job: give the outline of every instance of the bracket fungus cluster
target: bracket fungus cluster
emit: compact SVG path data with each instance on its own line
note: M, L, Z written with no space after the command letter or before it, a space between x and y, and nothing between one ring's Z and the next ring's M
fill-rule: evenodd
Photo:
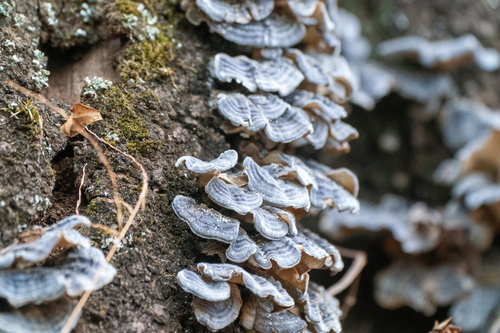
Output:
M475 62L477 66L486 71L494 71L500 67L500 55L496 50L483 47L476 37L470 34L466 34L457 38L442 41L430 42L423 38L415 36L402 37L386 41L378 45L378 53L383 57L415 59L421 65L428 68L442 70L448 70L460 67L470 62Z
M437 307L457 304L473 294L472 287L478 280L471 260L488 248L498 227L500 192L497 184L499 164L492 150L500 140L496 128L500 121L483 111L473 115L459 110L459 86L447 72L472 62L482 69L492 72L500 66L500 55L496 50L485 48L472 34L435 43L413 36L387 41L372 49L370 43L362 36L360 21L352 14L337 7L336 0L293 1L183 0L182 6L189 21L195 25L206 24L212 32L237 45L235 54L218 53L209 64L210 74L215 79L214 104L225 120L222 128L227 134L238 133L245 139L258 137L265 145L246 142L240 145L248 156L238 165L237 152L227 152L212 162L203 162L191 157L181 158L177 164L185 162L188 169L198 175L213 208L197 204L194 199L178 196L173 203L174 211L198 236L227 244L223 246L208 245L205 251L218 254L223 263L216 267L237 273L223 279L207 273L203 262L198 267L198 273L183 271L179 278L182 288L195 295L195 310L198 320L214 331L239 318L242 327L259 331L339 330L329 320L323 313L337 313L336 301L309 280L308 270L328 267L334 273L342 268L340 257L331 244L299 226L297 220L308 212L332 209L322 215L320 230L334 239L344 239L361 230L388 232L385 248L394 259L392 264L378 275L375 294L381 305L390 308L408 305L426 314L434 313ZM380 204L362 201L360 215L340 214L359 211L357 178L347 169L330 169L313 161L301 159L272 150L307 145L338 155L350 150L349 141L359 136L357 130L343 121L349 114L345 107L348 101L368 110L375 108L377 101L392 91L424 107L418 119L428 119L440 115L445 143L453 150L463 148L436 172L436 177L453 185L452 200L443 207L434 207L423 202L413 202L391 195L384 196ZM293 311L276 301L276 290L272 295L255 289L248 276L264 278L270 286L278 283L294 301ZM423 68L417 74L387 63L396 58L414 61ZM452 253L452 248L467 257L463 265L452 255L436 256L437 253ZM223 293L214 299L200 291L201 286ZM215 313L228 315L210 323L205 320ZM279 326L276 322L285 322L295 327ZM377 62L369 58L372 52L379 58ZM437 275L444 276L445 280L435 280ZM258 150L264 146L266 154Z
M79 215L73 215L45 228L39 228L31 230L23 243L16 243L0 251L0 332L60 332L70 315L75 304L70 297L77 296L88 290L96 290L107 284L113 279L116 272L115 268L107 263L101 250L90 246L90 240L73 228L81 225L89 227L91 223L86 217ZM95 276L102 267L102 271L98 280L94 281ZM66 251L53 251L62 248Z
M384 249L392 260L390 265L378 273L375 282L375 298L382 307L391 308L409 306L427 315L433 315L438 307L451 306L450 312L455 322L468 332L486 331L491 326L484 318L495 316L492 304L498 304L499 283L486 282L477 259L488 255L500 222L499 164L496 152L500 143L500 119L498 113L479 102L460 96L461 87L448 72L474 62L481 70L494 71L500 67L500 54L496 50L483 47L475 36L467 35L447 40L430 42L420 37L409 36L383 42L375 49L380 62L370 60L371 45L361 35L360 21L353 15L339 9L336 22L342 22L337 33L342 43L342 54L348 62L359 88L352 96L352 102L366 109L373 109L379 99L393 90L405 98L424 106L410 116L414 122L437 120L444 146L456 154L453 158L443 161L434 174L434 182L451 186L450 201L443 206L431 207L423 202L414 202L386 193L378 203L361 200L361 214L347 215L332 211L323 214L319 229L334 240L344 240L355 235L368 237L368 232L382 232L390 236L384 238ZM422 67L418 74L388 63L393 59L412 60ZM485 289L491 292L481 310L474 310L473 306Z
M482 70L493 71L500 69L500 53L494 49L483 47L475 36L468 34L446 40L431 42L421 37L415 36L400 37L380 43L375 49L375 53L379 60L375 61L369 58L372 49L370 44L361 34L361 24L356 16L340 8L335 14L336 28L335 32L342 44L342 55L347 61L351 69L353 79L358 89L352 94L351 102L367 110L372 110L379 99L387 95L393 90L408 99L425 105L429 113L435 114L439 108L442 101L448 99L453 99L457 93L457 89L451 77L446 71L453 70L473 62ZM399 68L390 63L396 59L407 60L413 60L427 70L417 73Z
M189 270L181 270L178 275L179 284L186 291L194 295L193 307L198 321L213 331L222 329L240 317L240 323L243 327L260 332L300 332L308 327L317 332L341 332L338 302L321 287L309 281L309 271L313 269L328 269L333 275L343 269L343 264L339 251L326 240L298 225L297 219L311 209L321 210L334 207L339 211L357 212L360 208L357 200L358 182L356 176L346 169L335 170L311 161L307 161L279 152L272 152L255 159L248 157L238 166L238 154L230 149L213 161L205 162L190 156L181 157L176 163L178 167L184 164L192 172L197 175L209 199L220 208L210 208L203 204L197 204L194 199L179 195L171 203L177 216L189 225L190 229L200 237L228 244L219 254L222 263L215 264L203 263L198 264L199 275ZM299 312L289 312L295 306ZM247 290L242 294L238 286Z
M336 18L338 9L335 1L248 1L210 0L185 0L182 5L190 22L196 25L205 22L211 30L229 41L252 49L253 60L245 55L233 56L222 53L216 54L210 66L212 76L220 82L235 82L245 88L234 92L218 92L217 97L217 110L228 121L223 130L229 133L240 132L244 135L258 134L270 149L280 143L292 143L296 145L310 144L316 149L325 148L335 154L349 151L349 141L358 137L358 132L352 127L340 120L348 115L343 106L357 88L356 82L345 58L340 55L340 40L336 33ZM300 43L302 49L292 48Z

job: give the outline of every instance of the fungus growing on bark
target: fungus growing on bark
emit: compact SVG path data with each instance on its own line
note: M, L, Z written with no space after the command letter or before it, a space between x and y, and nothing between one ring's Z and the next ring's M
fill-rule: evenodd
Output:
M247 0L239 2L234 2L222 0L196 0L196 5L211 18L210 19L216 22L236 23L241 24L246 24L254 20L262 20L270 15L274 8L274 4L272 1L262 0L255 0L257 1Z
M306 322L300 318L288 311L273 313L273 304L269 300L256 297L252 297L244 303L242 309L242 313L240 323L246 330L253 330L260 333L271 333L278 332L282 333L289 332L301 332L305 330L307 326Z
M61 265L53 267L32 267L21 269L0 270L0 298L4 298L13 306L17 308L30 303L39 304L59 298L65 294L69 296L77 296L90 289L97 290L112 280L116 271L110 264L106 264L105 268L99 279L95 285L91 282L99 269L105 262L105 258L101 250L94 248L85 248L81 247L68 254L67 262Z
M313 324L315 332L333 332L338 333L343 332L339 318L342 313L339 302L337 299L329 295L322 286L311 282L307 291L306 298L304 305L307 321Z
M193 16L192 21L198 25L202 16L212 30L237 44L254 47L254 54L264 59L253 60L243 56L231 57L222 53L215 56L211 65L212 76L222 82L235 81L252 92L275 92L284 97L294 93L299 86L312 94L306 97L303 93L292 107L273 95L253 95L246 97L241 94L219 94L217 105L220 113L236 128L225 126L225 131L229 133L241 132L247 134L264 130L263 139L270 148L275 143L310 143L316 150L325 147L335 155L349 151L348 141L358 137L357 132L349 126L338 120L347 115L342 106L336 104L345 102L356 88L356 82L345 59L336 52L332 55L309 51L304 52L298 49L281 49L298 44L301 40L310 45L311 38L306 36L303 40L305 30L304 24L315 29L316 33L323 36L327 44L339 50L340 44L335 35L335 25L332 15L337 16L335 4L320 1L299 3L293 2L277 3L272 14L262 19L252 19L247 23L248 15L242 14L244 23L234 23L224 22L219 12L223 6L230 12L229 16L234 17L233 12L249 11L249 3L232 3L224 1L209 1L197 4L193 1L185 4L188 19ZM206 12L201 14L191 14L199 11ZM287 97L288 101L293 102L294 98ZM300 15L297 10L305 10ZM210 9L205 8L210 2ZM268 111L280 111L276 113Z
M193 232L197 235L204 238L218 240L227 243L234 241L238 237L239 221L225 216L214 210L202 205L196 205L195 200L184 196L178 195L173 199L172 206L177 216L187 223Z
M493 71L499 68L500 64L500 55L495 49L485 49L473 35L467 34L454 39L432 42L420 37L413 36L402 37L380 43L378 49L378 53L384 57L396 57L413 59L423 66L434 69L447 70L459 67L473 61L482 69L488 71Z
M235 321L239 314L242 305L242 301L239 289L235 284L230 284L231 294L229 298L223 301L213 302L205 300L204 299L195 297L193 300L193 306L195 315L198 321L212 331L220 330Z
M344 210L346 201L358 202L351 192L357 192L357 178L346 169L335 170L313 163L308 164L297 158L278 152L274 152L255 160L248 156L241 165L245 167L242 172L212 174L205 187L209 199L221 207L235 212L226 212L230 217L196 204L195 200L177 195L172 204L175 213L188 224L198 236L208 239L216 239L229 244L224 253L222 248L215 251L230 263L219 264L199 263L198 270L202 273L202 277L190 271L181 271L178 276L179 283L184 290L195 295L194 305L198 320L211 329L222 326L207 320L209 313L219 307L225 314L218 322L226 325L237 316L237 308L226 308L220 302L229 298L228 287L218 283L241 284L260 297L269 297L275 304L275 311L279 310L280 316L290 316L283 311L300 303L307 290L309 282L308 272L313 269L328 269L334 274L343 269L343 263L337 248L310 231L296 227L296 214L281 207L294 207L294 212L307 210L315 189L321 189L321 193L329 203L339 202L337 206ZM331 320L325 317L310 323L327 328L326 321ZM249 196L264 200L251 200L256 206L251 208L246 202ZM329 188L318 185L318 179L331 183ZM224 292L212 297L214 287L217 291L222 288ZM251 269L249 274L243 267L230 264L237 263ZM281 329L278 323L273 322L276 330ZM324 313L336 314L336 310L330 313L325 307ZM335 178L348 189L334 182ZM229 229L232 237L226 237ZM230 304L239 302L231 299ZM244 203L234 204L242 199ZM254 230L247 227L254 224ZM350 198L343 200L342 195ZM179 160L190 160L184 157ZM243 294L244 301L248 298Z
M47 303L42 306L32 305L27 305L21 308L12 308L4 309L0 314L0 332L33 333L59 333L69 318L75 304L66 297L55 301ZM78 321L78 317L71 328L72 329Z
M208 277L213 281L224 281L239 284L244 286L255 295L262 298L269 298L275 305L275 311L282 309L291 309L294 305L294 300L281 285L281 284L270 277L265 278L265 277L249 273L239 266L228 264L219 264L199 263L197 267L204 277Z
M291 238L287 237L284 237L279 240L262 242L264 243L258 245L258 249L255 254L254 259L258 266L264 269L271 269L273 262L281 269L284 268L291 268L299 264L301 257L301 252Z
M75 246L90 247L90 240L82 235L73 228L79 225L84 225L89 227L91 223L86 217L78 215L73 215L62 220L51 226L35 230L40 230L40 237L31 242L18 244L14 244L4 249L0 250L0 269L2 269L14 266L18 268L22 268L43 260L48 257L53 250L58 247L71 247Z
M255 92L259 89L265 92L278 92L281 96L285 96L289 94L298 87L304 78L303 74L294 66L291 60L282 57L271 60L259 61L252 60L245 56L231 57L222 53L220 53L215 56L211 65L212 75L219 80L223 82L230 82L234 80L241 84L251 92Z
M205 281L197 274L191 271L187 270L181 270L177 275L178 282L181 287L187 292L191 293L197 297L211 302L215 302L227 300L231 295L231 291L230 286L228 283L221 281Z
M247 261L253 255L254 255L258 248L256 244L248 235L245 230L240 228L238 236L229 246L226 251L226 255L227 259L233 262L238 263L242 263Z
M35 228L28 232L28 237L23 237L24 243L14 244L0 251L0 302L3 308L0 314L0 331L13 332L59 332L72 312L72 302L67 298L80 295L87 290L96 290L111 282L117 271L112 265L107 263L101 250L90 246L90 240L72 228L81 225L90 226L91 222L85 216L73 215L62 220L50 226L42 228ZM69 248L64 252L58 252L58 256L51 256L51 260L46 260L56 248ZM101 271L99 279L94 281L96 274Z
M216 159L209 162L205 162L191 156L184 156L178 159L175 166L178 167L185 163L188 170L192 171L198 174L202 174L211 172L216 171L226 171L232 168L237 164L237 160L238 156L236 151L232 150L227 150L229 151L224 152Z
M227 208L237 212L238 214L245 215L250 212L259 208L262 204L263 200L261 196L257 193L246 191L236 185L228 183L219 178L212 178L209 183L205 186L205 190L209 196L211 200L218 204L219 206Z
M332 210L323 215L320 224L320 229L326 234L335 239L343 239L353 230L358 230L362 229L372 231L376 231L385 229L390 231L394 239L400 243L403 251L407 253L420 253L427 252L435 248L443 231L444 225L442 214L428 207L423 202L411 204L397 196L385 195L379 205L375 205L368 202L361 202L361 209L359 215L340 215Z
M446 306L466 295L470 292L473 287L473 281L470 276L455 267L448 265L443 265L435 267L428 267L414 262L402 260L394 263L388 268L378 273L375 280L376 287L375 296L377 302L386 308L392 309L406 305L427 315L432 315L436 310L438 306Z
M306 30L304 24L295 20L290 16L285 13L275 12L263 20L257 21L252 21L246 24L217 23L215 22L208 23L211 31L218 34L228 41L241 45L262 48L274 48L289 47L299 43L304 37Z
M263 236L268 239L273 240L279 240L283 238L289 231L287 223L281 219L278 215L264 208L258 208L250 212L253 216L253 221L255 225L255 229Z
M277 146L310 144L317 149L324 148L333 155L349 151L349 141L358 137L357 131L342 121L348 115L342 104L352 96L358 84L345 58L340 55L340 42L336 30L338 13L335 1L270 1L265 4L224 0L190 0L182 2L187 18L195 24L206 23L210 29L228 40L245 47L253 57L216 54L210 65L211 75L219 82L243 86L248 92L241 89L236 92L216 91L218 112L228 121L222 127L228 133L241 133L245 139L255 134L270 149ZM260 154L255 150L233 171L201 174L200 184L204 186L210 200L223 209L224 217L213 219L212 230L224 230L222 220L235 219L230 239L225 237L224 242L229 244L224 253L222 249L210 250L231 263L238 263L232 268L236 273L245 267L255 279L273 283L268 276L273 277L294 302L274 305L272 300L242 293L243 304L241 319L242 327L260 332L301 332L309 325L310 330L340 332L338 304L315 285L309 301L309 319L303 304L309 285L309 271L313 269L329 269L333 275L344 267L338 250L327 241L298 225L298 219L313 207L318 211L328 207L355 213L359 210L357 177L347 169L332 169L280 153ZM181 219L191 224L195 223L198 207L190 198L189 205L179 205L185 198L179 195L173 202L174 210ZM191 227L196 234L204 238L215 239L218 232L200 232ZM224 280L232 283L237 279L245 279L247 274L239 273ZM215 326L197 315L197 319L212 330ZM194 302L202 302L207 309L215 309L207 301L196 298ZM297 310L293 314L285 309L295 305ZM217 264L219 268L230 269L230 264ZM210 210L219 217L219 207ZM210 264L199 264L199 270ZM178 206L184 206L187 210L180 211ZM221 280L211 275L210 280ZM315 316L311 313L314 302Z

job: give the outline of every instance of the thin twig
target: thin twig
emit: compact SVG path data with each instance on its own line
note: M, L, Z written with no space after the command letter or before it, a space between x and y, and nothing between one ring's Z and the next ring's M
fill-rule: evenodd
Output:
M365 266L367 262L367 254L363 251L355 250L339 247L337 246L342 256L348 257L353 259L353 262L346 273L342 277L339 281L327 289L327 292L332 296L339 294L350 286L360 274L362 270Z
M114 173L110 164L108 160L103 153L101 148L91 135L84 130L80 133L91 142L97 153L101 161L105 166L108 172L108 175L110 179L112 184L114 201L117 208L117 219L119 230L121 232L123 225L123 219L122 206L121 204L122 200L118 191L118 187L115 173Z
M117 219L120 231L122 229L123 221L123 217L121 203L122 201L120 197L118 192L118 188L115 175L107 159L102 152L102 151L93 138L84 130L79 132L90 141L96 150L100 159L107 169L112 185L114 198L119 200L114 200L117 207ZM70 118L63 109L56 106L51 103L48 99L41 95L33 92L16 84L15 82L8 80L7 84L21 93L34 98L41 102L47 106L54 111L58 113L66 119Z
M94 223L92 223L91 226L93 228L99 229L104 231L114 236L118 236L118 232L105 225ZM76 214L79 215L79 207L81 203L81 190L84 182L85 176L85 169L87 165L88 164L85 164L82 171L82 177L81 182L79 188L79 198L77 202L76 209ZM131 205L126 204L129 206Z
M51 103L48 99L41 95L33 92L16 84L15 82L8 80L7 83L8 85L25 95L27 95L36 99L44 104L50 108L54 111L58 113L66 119L68 119L69 116L67 114L63 109L56 106Z
M129 204L126 202L122 200L121 202L123 206L124 205L126 207L130 215L132 213L133 209L133 207Z
M148 179L147 174L143 166L132 156L123 152L117 148L110 145L115 150L128 157L141 169L143 180L142 188L137 202L124 227L121 231L113 246L106 257L106 263L101 266L94 278L92 284L95 286L101 275L105 267L110 261L131 225L141 206L144 208L148 185ZM76 306L67 322L60 332L62 333L68 333L76 320L83 307L87 301L93 289L91 288L85 292ZM92 132L89 129L89 132L96 136L98 140L108 144L108 143L98 137Z
M360 276L358 276L351 285L349 289L348 294L343 298L341 308L342 314L340 318L341 321L345 319L350 311L354 306L357 302L357 295L359 288L360 280Z
M84 183L85 175L85 169L87 165L88 164L85 164L82 171L82 177L81 182L79 187L79 191L78 193L79 197L76 206L76 210L75 210L77 215L79 215L79 207L81 203L81 190Z
M94 228L99 229L110 234L115 237L118 235L118 231L110 228L110 227L100 224L95 223L91 223L91 227Z
M96 134L89 129L87 129L88 132L95 136L96 139L105 144L116 151L132 160L141 170L143 173L143 175L146 175L146 182L147 180L147 175L144 168L133 156L126 153L117 148L101 138ZM143 198L142 207L141 207L144 212L145 209L145 197L147 193L145 193ZM120 201L124 202L121 198ZM146 188L147 190L147 185Z

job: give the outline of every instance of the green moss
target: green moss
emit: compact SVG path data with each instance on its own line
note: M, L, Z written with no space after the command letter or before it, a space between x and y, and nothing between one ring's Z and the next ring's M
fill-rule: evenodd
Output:
M138 13L137 7L142 2L136 2L129 0L119 0L115 2L115 4L117 8L121 13L131 15L137 15Z
M101 93L98 100L89 100L90 104L94 107L100 110L105 120L103 123L103 136L106 140L106 134L113 133L126 140L125 144L129 151L133 153L137 152L144 153L158 149L161 142L157 141L151 139L147 123L135 112L134 106L141 104L148 105L150 101L157 102L156 98L149 89L139 93L129 94L127 90L114 85Z
M118 114L127 113L131 110L133 111L131 100L131 96L121 91L119 87L115 85L111 85L108 90L103 91L99 96L98 107L103 116L113 116L114 114Z
M141 80L150 81L156 77L172 77L173 69L167 66L175 57L175 47L171 37L167 37L162 30L153 41L145 40L138 42L131 42L125 50L124 54L119 66L119 70L122 80L126 82L133 80L136 82L141 82Z
M120 119L118 121L118 127L122 136L129 141L136 143L139 141L145 140L149 138L149 131L147 126L145 122L141 120L133 110L127 109L121 115Z
M23 101L21 106L14 105L3 109L4 111L9 113L11 118L20 119L25 121L24 125L30 132L30 139L34 139L38 137L42 132L43 128L43 121L41 116L36 106L34 98L28 98L27 100Z
M29 123L28 122L28 127L33 129L35 135L41 134L42 130L42 124L41 117L36 106L35 102L33 98L30 98L23 102L19 109L25 117Z
M96 200L91 200L91 201L87 207L85 214L87 217L91 218L91 219L95 217L97 213L97 207Z
M175 4L165 0L155 1L156 0L136 2L131 0L119 0L115 2L116 9L121 13L120 18L122 25L128 27L130 31L129 36L131 40L128 46L126 47L119 65L119 70L121 77L124 82L128 82L132 80L135 82L150 81L155 78L169 77L172 78L173 71L168 65L175 57L176 43L173 42L172 35L178 20L171 21L175 16ZM156 18L156 14L164 12L169 19L169 22L164 22L162 26ZM137 9L140 4L144 5L142 11Z
M110 128L114 133L117 128L119 136L125 138L129 142L137 144L142 141L149 139L149 131L147 125L135 112L133 107L134 103L132 95L126 93L120 90L120 88L116 86L112 86L100 95L99 111L106 117L114 118L117 125Z
M143 153L149 151L155 150L159 148L161 143L161 142L153 140L146 140L148 141L140 142L128 142L126 145L128 150L133 153L138 151Z

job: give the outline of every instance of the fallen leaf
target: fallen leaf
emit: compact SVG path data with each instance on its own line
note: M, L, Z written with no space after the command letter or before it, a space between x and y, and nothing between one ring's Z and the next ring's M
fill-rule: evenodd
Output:
M102 117L99 111L93 108L85 106L79 103L77 103L72 107L70 116L64 124L60 128L61 132L65 135L69 137L73 137L77 135L83 131L86 126L96 121L102 120Z
M36 228L38 229L34 229L26 230L18 236L20 243L23 243L32 242L39 238L44 234L47 232L42 228Z
M461 328L453 325L451 323L452 318L449 318L441 322L436 321L434 325L433 329L430 333L457 333L461 331Z

